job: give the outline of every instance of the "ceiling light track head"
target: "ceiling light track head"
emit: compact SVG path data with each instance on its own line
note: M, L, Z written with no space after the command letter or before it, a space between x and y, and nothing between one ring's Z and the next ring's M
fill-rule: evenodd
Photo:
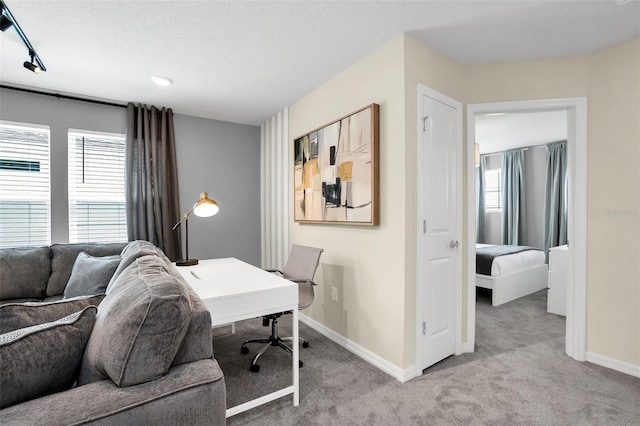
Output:
M36 74L42 71L46 71L46 68L32 45L20 27L17 21L3 0L0 0L0 9L1 13L0 18L0 30L5 31L13 26L27 49L31 58L31 62L25 61L23 66Z

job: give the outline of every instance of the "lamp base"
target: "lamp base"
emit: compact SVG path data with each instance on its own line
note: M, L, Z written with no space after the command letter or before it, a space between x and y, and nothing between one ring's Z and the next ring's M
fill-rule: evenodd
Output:
M176 266L193 266L198 264L198 259L183 259L176 261Z

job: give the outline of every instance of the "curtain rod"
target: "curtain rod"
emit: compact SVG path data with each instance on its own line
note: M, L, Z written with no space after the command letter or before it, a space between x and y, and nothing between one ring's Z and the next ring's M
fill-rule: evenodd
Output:
M522 150L525 151L531 149L542 148L552 144L566 142L566 140L562 140L558 141L547 143L536 145L529 146L518 148L508 149L510 150L498 151L489 153L485 153L479 154L485 156L489 156L501 154L508 151Z
M0 85L0 88L24 92L29 93L55 97L59 99L64 99L77 101L86 102L115 107L125 108L128 106L125 104L121 104L112 102L96 100L85 98L73 96L54 93L45 92L37 90L10 86L4 85Z

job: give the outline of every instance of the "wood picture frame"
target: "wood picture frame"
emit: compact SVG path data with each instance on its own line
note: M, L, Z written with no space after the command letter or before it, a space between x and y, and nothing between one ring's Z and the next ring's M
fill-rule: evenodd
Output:
M294 221L301 223L340 224L355 225L379 225L379 105L374 103L294 139Z

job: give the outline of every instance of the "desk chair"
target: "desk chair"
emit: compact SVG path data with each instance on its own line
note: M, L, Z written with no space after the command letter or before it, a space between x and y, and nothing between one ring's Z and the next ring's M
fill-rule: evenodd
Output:
M285 278L298 284L299 296L299 310L306 308L314 301L314 291L313 286L317 285L313 281L314 276L323 250L321 249L297 245L293 245L288 259L283 271L275 270L267 270L267 271L279 274ZM257 343L266 344L258 352L253 359L250 368L251 371L258 372L261 367L257 364L258 358L262 355L272 346L280 347L292 355L292 349L282 342L292 342L292 337L288 337L282 338L278 336L278 318L284 314L292 314L290 311L263 316L263 326L268 326L271 322L271 335L269 338L257 339L251 339L244 342L241 347L241 354L247 354L249 350L246 345L252 343ZM299 339L305 349L309 347L309 342L301 337ZM299 367L303 367L303 362L299 360Z

